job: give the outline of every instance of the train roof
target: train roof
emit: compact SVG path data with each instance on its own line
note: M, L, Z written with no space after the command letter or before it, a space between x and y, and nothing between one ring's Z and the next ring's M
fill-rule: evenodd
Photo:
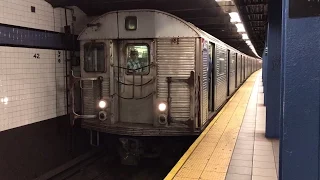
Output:
M191 23L187 22L180 18L169 13L157 10L147 9L138 9L136 10L122 10L109 12L102 15L96 19L91 22L88 27L83 30L79 35L78 40L86 40L109 39L135 39L158 38L181 38L186 37L195 38L200 37L228 48L231 50L243 53L238 50L230 46L206 32L200 29ZM137 17L138 27L136 31L127 31L125 28L125 19L129 16L133 16Z

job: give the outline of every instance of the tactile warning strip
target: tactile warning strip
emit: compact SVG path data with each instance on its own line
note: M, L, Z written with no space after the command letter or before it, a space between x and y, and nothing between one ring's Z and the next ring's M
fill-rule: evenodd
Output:
M225 179L228 168L236 142L237 138L248 103L254 83L259 72L256 72L248 78L246 82L242 86L234 95L230 100L204 131L190 147L188 150L171 171L165 179L173 179L178 180L183 179L188 180L192 179L217 180L223 180Z

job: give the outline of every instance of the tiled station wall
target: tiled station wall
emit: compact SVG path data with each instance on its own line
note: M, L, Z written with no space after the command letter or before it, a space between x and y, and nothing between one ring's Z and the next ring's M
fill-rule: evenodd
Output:
M0 46L0 131L6 130L38 122L67 114L66 109L66 92L65 77L66 73L65 66L65 51L62 49L51 48L45 49L41 49L21 47L14 47ZM37 30L44 30L50 33L63 33L67 15L67 24L70 25L73 19L71 10L62 8L54 8L48 3L43 0L0 0L0 24L3 26L11 25L18 28L12 30L17 32L22 28L31 28ZM86 15L75 6L74 16L76 17L75 26L75 33L79 33L86 24L84 23L87 19ZM1 32L0 28L0 40L14 35L7 32ZM12 38L20 39L19 34ZM34 6L35 12L31 12Z
M88 135L84 130L78 127L71 128L67 114L66 105L66 89L65 78L66 74L65 59L65 53L69 56L70 52L64 50L66 47L62 40L64 36L64 26L66 25L65 14L65 9L61 8L54 8L49 4L43 0L0 0L0 141L2 145L0 147L0 179L33 179L48 171L89 150L90 148ZM75 19L74 23L75 27L75 32L77 35L86 24L87 18L85 14L77 8L73 6ZM72 22L72 11L67 9L67 20L69 26ZM32 11L34 6L35 12Z
M43 49L20 48L14 47L0 47L0 113L0 130L2 131L45 120L61 116L66 114L65 75L65 64L62 60L64 59L64 51L49 50ZM59 52L61 53L60 62L57 60ZM35 53L38 57L40 58L34 58Z

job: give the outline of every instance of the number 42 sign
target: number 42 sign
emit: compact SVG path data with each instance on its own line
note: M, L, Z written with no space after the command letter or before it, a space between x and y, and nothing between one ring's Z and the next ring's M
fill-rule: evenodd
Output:
M36 53L36 55L35 53L33 57L37 59L40 59L40 57L39 53Z

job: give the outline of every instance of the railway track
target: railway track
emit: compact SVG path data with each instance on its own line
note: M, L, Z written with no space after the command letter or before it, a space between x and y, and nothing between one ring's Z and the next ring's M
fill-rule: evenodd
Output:
M195 138L185 137L166 143L166 148L158 158L145 158L141 160L138 166L131 166L121 165L120 158L115 149L102 147L93 149L93 150L70 161L61 166L50 171L35 179L36 180L123 180L159 180L163 179L192 143Z
M34 180L62 180L69 179L77 175L82 173L83 170L92 165L96 163L100 160L107 155L103 148L97 148L93 150L70 161L63 165L54 169L39 177Z

